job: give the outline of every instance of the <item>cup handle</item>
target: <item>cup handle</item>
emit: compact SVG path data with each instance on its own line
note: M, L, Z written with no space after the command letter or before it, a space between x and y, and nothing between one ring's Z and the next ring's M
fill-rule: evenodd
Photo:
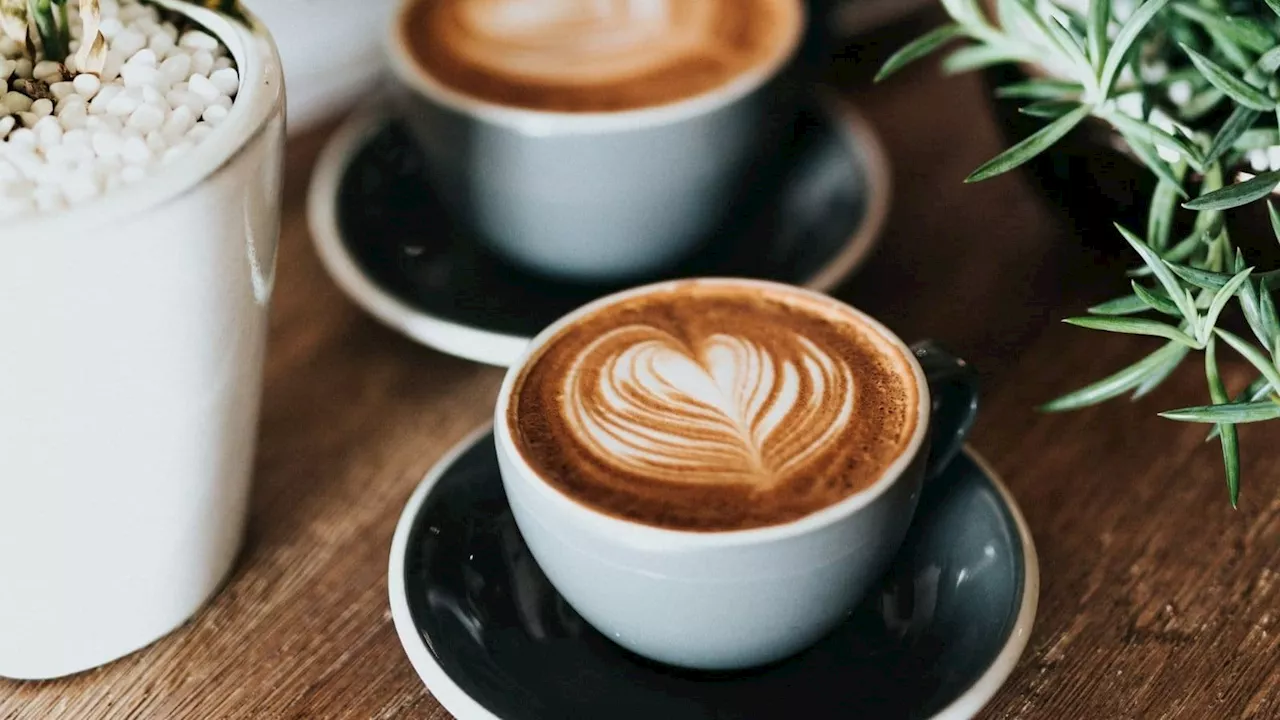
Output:
M949 353L931 340L924 340L913 344L911 348L925 375L932 400L931 416L932 440L926 467L926 477L931 480L944 471L962 448L976 419L978 407L978 378L972 367L965 361Z

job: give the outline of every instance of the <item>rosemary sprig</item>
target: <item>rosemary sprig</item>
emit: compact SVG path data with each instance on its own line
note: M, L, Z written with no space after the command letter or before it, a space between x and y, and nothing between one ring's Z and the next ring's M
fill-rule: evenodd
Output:
M1132 393L1136 399L1154 391L1192 352L1204 352L1208 405L1163 412L1165 419L1212 424L1209 439L1220 440L1230 500L1235 507L1240 489L1239 440L1235 424L1280 420L1280 321L1275 294L1280 286L1280 270L1254 271L1227 233L1225 213L1272 196L1280 185L1280 164L1271 165L1270 156L1280 155L1280 0L1076 0L1068 9L1064 0L998 0L989 15L976 0L942 0L952 22L904 47L887 61L876 79L881 80L913 62L959 42L943 64L951 73L1010 62L1038 67L1037 77L997 89L998 97L1025 101L1024 114L1045 119L1044 127L977 168L965 182L981 181L1015 169L1048 150L1083 122L1107 124L1157 179L1144 237L1127 228L1116 228L1143 263L1132 272L1131 294L1091 307L1088 315L1065 321L1089 329L1161 338L1165 342L1145 358L1106 378L1042 406L1043 411L1073 410ZM1258 379L1231 398L1218 369L1219 349L1234 350L1259 372ZM1240 312L1254 337L1247 340L1218 326L1228 312ZM1194 212L1193 230L1184 237L1173 237L1177 212ZM1268 204L1274 234L1280 242L1280 212Z

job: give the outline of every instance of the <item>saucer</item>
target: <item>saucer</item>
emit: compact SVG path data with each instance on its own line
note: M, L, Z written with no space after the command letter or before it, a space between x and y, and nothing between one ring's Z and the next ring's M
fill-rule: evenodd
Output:
M336 283L357 304L386 325L431 348L477 362L501 366L510 365L533 336L567 311L624 287L616 284L587 285L545 278L506 263L487 253L466 229L451 223L424 178L421 156L403 126L386 114L368 113L352 118L329 142L317 164L309 194L309 225L319 256ZM863 263L879 236L890 202L890 171L877 134L856 110L839 100L815 97L795 118L780 165L763 180L757 196L741 204L752 211L726 225L683 265L667 274L638 279L629 285L687 276L730 276L769 279L827 292Z
M529 553L510 513L501 482L491 432L486 427L451 450L424 479L406 506L394 536L389 565L390 604L398 635L414 668L443 707L460 720L523 720L535 718L662 718L672 720L755 718L968 718L977 713L1007 679L1027 643L1035 615L1039 586L1038 563L1029 531L1014 500L986 463L969 448L923 493L913 526L891 569L845 623L818 644L790 659L760 669L735 673L697 673L660 666L624 651L586 624L554 591Z

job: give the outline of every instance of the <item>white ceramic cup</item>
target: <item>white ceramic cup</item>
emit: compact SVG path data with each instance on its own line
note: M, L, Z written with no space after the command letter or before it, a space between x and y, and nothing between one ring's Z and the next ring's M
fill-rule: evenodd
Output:
M159 0L159 5L187 14L224 41L238 66L242 85L226 121L180 163L167 166L150 178L70 210L7 223L0 234L0 332L4 349L0 353L0 677L47 679L93 668L143 647L183 623L218 589L241 547L256 436L268 307L275 271L285 126L282 70L271 37L251 18L250 28L189 3Z
M750 164L764 161L772 144L767 138L790 118L793 86L786 73L804 35L804 4L796 0L801 18L783 53L711 91L665 105L615 112L568 113L529 109L486 102L452 89L433 78L414 58L400 31L408 8L424 0L402 0L388 35L390 65L398 82L394 95L407 125L421 147L434 192L501 257L548 276L578 281L617 281L639 277L674 264L692 252L727 215L735 197L749 181Z
M610 516L580 504L544 480L525 460L512 436L507 415L520 373L561 329L608 305L669 287L669 282L632 289L586 305L554 323L534 339L522 357L507 372L494 415L496 449L505 491L521 534L550 582L585 620L616 643L640 655L667 664L705 670L733 670L780 660L807 647L840 623L887 566L909 527L923 480L945 466L960 448L976 413L976 382L968 366L928 343L909 347L877 321L825 295L763 281L709 278L698 282L725 283L767 294L799 295L832 307L885 338L909 359L912 377L919 390L917 426L905 449L868 488L798 520L757 529L720 532L687 532L655 527ZM939 438L931 449L928 434L932 431Z

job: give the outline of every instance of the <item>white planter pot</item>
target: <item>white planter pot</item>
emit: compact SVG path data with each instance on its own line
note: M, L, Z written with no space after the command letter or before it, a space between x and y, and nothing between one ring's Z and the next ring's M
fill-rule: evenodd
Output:
M0 676L28 679L58 677L104 664L156 640L188 619L218 588L237 555L245 519L257 423L268 303L274 278L285 126L283 76L274 43L256 20L248 29L208 11L181 6L228 46L241 72L242 86L225 124L181 162L140 183L70 211L0 227Z

